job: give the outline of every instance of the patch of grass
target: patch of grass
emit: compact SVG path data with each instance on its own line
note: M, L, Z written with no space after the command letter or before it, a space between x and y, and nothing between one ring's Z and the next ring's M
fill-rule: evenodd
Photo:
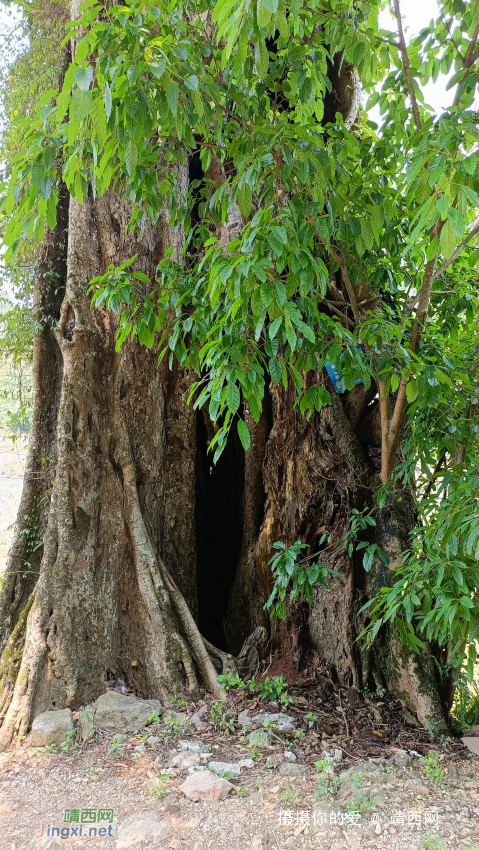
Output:
M243 787L245 786L237 786L236 788L236 792L238 797L243 798L247 796L247 790Z
M423 764L426 777L436 784L442 787L445 774L445 771L439 767L440 752L430 751L424 759Z

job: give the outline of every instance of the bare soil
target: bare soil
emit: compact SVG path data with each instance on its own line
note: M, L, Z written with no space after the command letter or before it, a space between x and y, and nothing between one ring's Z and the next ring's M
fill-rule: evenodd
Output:
M368 796L374 792L361 769L371 764L368 750L352 732L346 746L345 735L328 735L317 721L312 731L299 712L306 713L306 706L288 706L288 712L306 734L293 738L274 735L270 746L252 749L245 745L245 736L236 723L237 709L280 711L279 704L243 698L239 707L230 696L223 721L212 718L210 701L200 732L189 724L180 731L172 721L155 723L135 734L118 738L100 731L92 742L70 744L67 752L31 748L28 739L0 757L0 850L43 850L85 848L118 850L117 829L130 814L151 811L171 828L165 840L150 839L130 845L142 850L155 847L176 850L346 850L386 850L468 850L479 847L479 760L454 739L424 742L422 730L410 729L408 733L424 751L440 752L440 775L429 779L417 748L403 747L402 752L410 751L407 769L399 768L393 758L402 748L386 742L375 745L374 756L391 759L381 785L384 799L372 804ZM211 758L229 763L253 756L254 765L232 780L233 789L224 801L193 803L178 790L188 773L167 767L178 738L195 738L211 746ZM101 808L114 809L112 837L78 836L52 839L47 827L67 828L65 811ZM364 803L351 806L349 791L338 782L334 793L317 795L318 773L315 764L325 751L343 750L335 775L350 768ZM308 781L281 775L285 751L294 751L296 762L312 769ZM347 822L350 810L362 810L357 824ZM160 775L159 789L153 795L147 786ZM146 735L159 737L159 742L150 746L146 741ZM224 727L224 720L234 726L234 733ZM366 704L351 714L366 713Z

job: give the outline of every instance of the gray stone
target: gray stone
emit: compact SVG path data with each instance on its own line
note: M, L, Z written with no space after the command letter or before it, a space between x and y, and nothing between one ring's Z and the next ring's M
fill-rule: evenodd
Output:
M119 825L116 844L117 850L123 850L143 841L150 841L154 839L166 840L172 834L169 826L164 822L160 820L154 812L150 811L144 811L130 815Z
M134 751L137 752L142 753L146 751L146 748L145 744L141 744L134 747Z
M108 691L98 698L94 705L95 710L94 721L96 728L122 732L135 731L147 725L148 719L154 712L159 715L162 710L161 702L154 700L142 700L135 697L128 696L112 691Z
M286 761L291 762L296 762L296 755L291 751L285 751L284 753L284 757Z
M183 739L178 742L176 746L178 751L184 751L189 750L196 753L201 754L205 754L211 752L211 746L200 741L193 739Z
M368 794L369 797L372 802L379 806L384 806L386 802L387 798L386 792L380 787L376 787L371 789Z
M273 724L275 730L282 732L293 732L295 729L292 719L286 714L282 713L262 713L254 716L251 720L253 728L266 725L267 724Z
M205 714L206 714L207 710L207 705L202 705L195 714L193 714L191 718L191 722L195 727L198 731L202 731L206 727L202 719Z
M238 765L242 768L253 768L255 763L253 759L249 758L245 758L240 760L239 759Z
M271 732L267 729L258 729L249 733L245 740L245 744L248 746L268 746L271 741Z
M231 783L224 779L219 777L208 771L196 772L188 777L183 784L179 786L179 790L189 799L195 802L206 801L216 801L224 799L234 787Z
M191 724L191 720L185 712L179 712L171 710L166 710L163 714L161 719L163 724L175 726L180 730L184 732Z
M291 763L285 762L280 766L279 770L279 774L286 777L308 780L310 779L310 769L305 765L295 763Z
M228 763L217 761L209 761L208 764L208 768L217 775L229 779L235 778L237 776L241 773L241 769L238 763Z
M151 746L155 746L160 743L160 737L156 736L149 736L147 739L147 743Z
M168 764L172 768L176 768L180 770L186 770L198 766L200 763L200 758L199 754L193 752L183 751L173 756Z
M237 722L239 726L243 728L247 727L252 728L253 724L252 722L252 718L250 715L248 710L244 710L238 714Z
M411 767L413 763L413 759L406 751L400 751L395 753L390 760L392 764L396 767L404 769Z
M73 731L74 727L71 710L67 708L54 711L48 711L40 714L33 720L31 735L32 742L34 746L45 746L51 744L57 744L67 740L68 733Z

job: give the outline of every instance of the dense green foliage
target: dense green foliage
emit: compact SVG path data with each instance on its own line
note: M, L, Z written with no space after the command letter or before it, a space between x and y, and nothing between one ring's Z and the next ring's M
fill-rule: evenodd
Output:
M47 7L37 0L28 4L2 3L2 25L0 29L0 163L7 168L13 157L23 151L23 132L17 119L31 119L35 116L37 102L44 90L57 83L60 71L61 52L59 48L66 19L64 6L59 2L51 2ZM34 240L24 240L15 255L5 269L2 252L0 256L0 357L2 361L0 385L0 428L11 433L28 430L31 416L31 372L32 340L35 329L35 321L32 312L32 280L38 248ZM0 238L2 239L9 220L0 210ZM41 327L42 318L37 315L36 320Z
M394 620L405 640L418 650L421 634L447 645L452 637L458 659L468 644L472 665L479 626L478 430L477 247L479 196L479 129L473 106L478 79L478 1L444 0L438 18L406 47L400 34L378 29L379 0L358 4L352 0L218 0L213 9L206 3L130 2L107 9L94 0L86 0L67 37L75 32L79 44L60 91L45 90L34 119L19 124L23 148L11 161L10 180L4 187L5 242L12 260L28 238L41 239L46 226L54 228L60 175L78 202L113 187L131 203L131 226L141 234L147 215L155 222L165 205L172 223L184 227L188 239L183 257L165 256L154 283L125 263L92 282L95 304L118 313L118 347L129 336L194 369L199 377L192 391L196 406L207 404L218 431L211 445L217 458L235 421L245 450L250 438L241 413L242 399L258 421L267 381L294 383L301 412L308 417L332 400L328 389L315 377L327 362L340 372L344 390L376 382L381 404L383 483L377 503L383 505L394 477L410 487L417 505L417 526L396 585L383 590L373 615L371 640L386 617ZM355 65L371 106L379 102L383 123L379 131L363 111L349 130L341 114L325 115L334 63ZM436 116L423 100L422 85L441 74L450 75L451 109ZM176 174L190 155L199 156L204 176L182 198ZM226 248L217 240L237 204L244 224ZM330 281L339 272L347 297L341 304L331 296ZM223 164L222 179L207 177L213 156Z

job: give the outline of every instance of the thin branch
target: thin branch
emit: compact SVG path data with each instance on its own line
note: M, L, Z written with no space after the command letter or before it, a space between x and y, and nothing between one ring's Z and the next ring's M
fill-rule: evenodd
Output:
M306 218L311 225L315 230L321 242L332 258L340 267L348 294L350 299L350 302L356 324L360 319L360 313L356 296L350 279L345 256L344 247L342 246L339 254L331 245L328 246L323 236L319 230L314 220L310 214L306 211Z
M418 130L422 130L422 124L415 92L411 66L409 60L400 11L399 0L393 0L394 11L397 23L400 49L405 77L415 124Z
M434 274L433 281L437 279L457 258L462 251L479 231L479 216L475 221L471 231L469 233L455 250L452 255Z
M459 99L462 85L468 76L471 69L474 64L479 57L479 51L475 51L475 47L479 36L479 25L477 25L465 55L462 59L462 64L466 71L463 79L458 82L453 102L453 106L459 106Z

